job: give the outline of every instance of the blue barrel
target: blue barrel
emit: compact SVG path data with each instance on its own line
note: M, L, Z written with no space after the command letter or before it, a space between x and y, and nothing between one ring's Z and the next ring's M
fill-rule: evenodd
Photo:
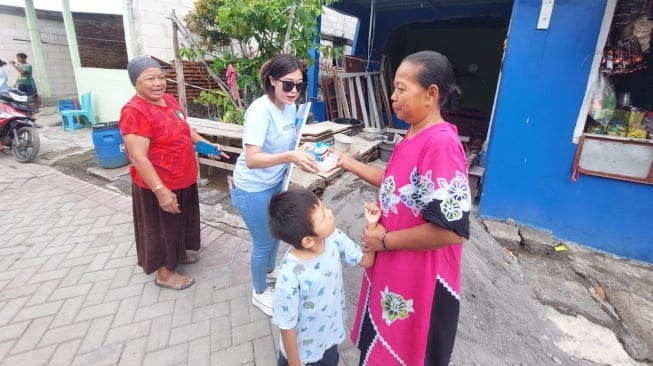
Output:
M118 126L118 122L109 122L105 123L100 123L92 126L92 138L96 153L96 156L100 167L105 168L114 168L121 167L129 163L121 135Z

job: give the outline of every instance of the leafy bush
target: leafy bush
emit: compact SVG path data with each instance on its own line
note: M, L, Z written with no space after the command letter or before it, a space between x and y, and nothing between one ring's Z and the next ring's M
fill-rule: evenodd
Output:
M310 54L311 48L320 46L316 42L319 36L317 25L317 17L323 13L322 5L331 5L335 0L195 0L195 9L184 18L189 28L201 38L201 50L184 50L185 56L212 54L215 58L212 67L216 74L222 74L229 64L233 65L238 74L237 83L245 106L264 92L258 78L259 71L264 62L285 49L302 59L312 61ZM219 115L226 123L227 115L234 117L233 122L242 122L242 112L232 100L230 94L220 91L203 92L199 102L204 105L215 104ZM288 43L284 45L286 37L288 37Z

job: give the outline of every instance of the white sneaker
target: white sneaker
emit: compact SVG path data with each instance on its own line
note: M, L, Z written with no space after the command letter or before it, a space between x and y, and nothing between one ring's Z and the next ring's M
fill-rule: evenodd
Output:
M268 316L272 316L273 312L273 307L272 309L273 301L273 290L269 287L262 293L257 293L256 290L253 290L252 295L252 303Z
M272 283L276 282L279 274L280 268L279 266L276 266L272 272L266 273L266 282L268 283Z

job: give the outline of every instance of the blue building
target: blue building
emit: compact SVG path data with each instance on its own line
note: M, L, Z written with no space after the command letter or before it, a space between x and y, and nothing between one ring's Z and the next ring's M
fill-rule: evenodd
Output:
M475 129L485 136L483 164L486 168L480 206L481 216L501 220L511 218L518 223L549 231L557 238L576 242L621 256L653 263L653 140L632 144L626 139L601 140L583 137L591 87L598 74L604 47L615 15L625 3L630 9L640 7L644 13L649 2L642 0L558 0L547 10L547 0L481 1L378 1L372 19L369 0L344 0L333 7L360 18L361 24L355 53L376 60L385 60L392 75L402 57L419 49L433 49L448 56L456 69L458 82L463 90L461 106L474 106L476 112L488 116ZM633 75L626 82L614 77L615 89L627 87L639 90L641 103L651 109L652 65L644 71ZM507 36L508 40L505 54L500 46ZM369 37L370 18L374 29L373 37Z

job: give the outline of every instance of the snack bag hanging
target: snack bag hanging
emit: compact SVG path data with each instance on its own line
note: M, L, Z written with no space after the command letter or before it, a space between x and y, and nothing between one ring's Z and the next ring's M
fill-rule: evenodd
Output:
M588 114L594 120L603 126L607 126L614 114L616 106L616 98L614 88L608 78L600 72L591 92L591 102Z

